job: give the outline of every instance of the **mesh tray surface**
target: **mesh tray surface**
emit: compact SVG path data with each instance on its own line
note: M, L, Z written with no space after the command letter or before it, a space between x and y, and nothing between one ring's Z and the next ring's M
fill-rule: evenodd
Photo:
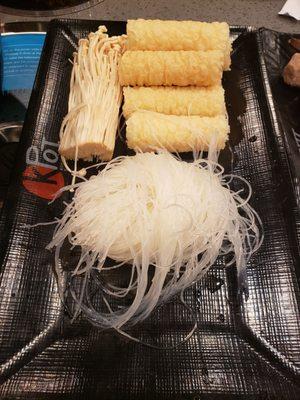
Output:
M142 347L111 332L100 332L82 319L71 325L59 299L53 268L53 255L44 249L52 234L52 227L25 228L24 224L50 221L61 212L63 198L48 206L46 197L49 192L49 178L55 186L61 184L64 174L55 153L61 121L66 112L71 68L69 61L79 39L98 27L99 22L61 20L50 24L18 151L13 180L0 222L1 247L0 294L0 380L0 398L5 399L207 399L300 399L299 377L300 353L299 288L297 278L297 267L299 272L299 228L294 191L295 175L284 138L285 120L280 118L280 110L276 113L264 53L266 40L275 33L265 30L257 32L249 28L232 27L231 34L235 38L231 72L224 73L224 84L231 129L232 167L228 148L223 154L221 160L227 168L249 180L253 189L252 205L263 219L265 238L262 248L251 260L247 272L249 291L249 300L237 298L236 272L234 268L225 269L219 261L204 279L186 292L186 301L195 313L199 328L190 340L174 350L159 351ZM175 301L154 312L152 317L134 330L136 334L160 344L178 342L191 326L189 313ZM112 35L125 32L125 22L104 22ZM53 169L41 170L39 175L28 167L32 160L45 164L45 156ZM119 141L115 154L126 153L125 144Z

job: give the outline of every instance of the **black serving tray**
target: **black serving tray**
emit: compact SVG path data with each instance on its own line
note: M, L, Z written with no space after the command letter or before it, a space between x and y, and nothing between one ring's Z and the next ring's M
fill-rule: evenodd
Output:
M264 29L257 31L249 27L231 27L231 34L234 39L231 71L225 73L223 81L231 127L230 147L233 155L232 164L229 148L221 155L221 162L235 173L248 179L254 189L251 203L263 220L265 238L262 248L250 261L247 271L249 299L237 297L236 270L232 267L225 269L219 260L207 276L186 292L185 299L197 318L199 328L190 340L173 350L154 350L124 339L112 331L100 332L82 318L71 324L59 297L53 266L53 254L45 250L54 228L46 226L29 229L24 225L50 221L61 213L66 194L48 206L48 197L68 179L56 154L59 129L62 119L66 113L71 65L69 61L79 39L97 28L99 21L58 20L50 24L18 151L13 180L0 220L0 361L0 399L194 399L299 399L300 333L299 304L299 218L296 199L298 152L291 154L288 145L291 120L283 117L280 96L272 82L280 80L282 66L275 71L273 67L283 46L289 45L283 40L280 46L269 46L269 41L276 33ZM175 301L158 310L149 320L135 328L135 334L161 344L178 342L191 325L189 312ZM125 22L102 21L113 35L125 32ZM127 154L126 145L119 139L116 154ZM284 91L299 96L300 92L285 86ZM300 126L300 113L292 119Z

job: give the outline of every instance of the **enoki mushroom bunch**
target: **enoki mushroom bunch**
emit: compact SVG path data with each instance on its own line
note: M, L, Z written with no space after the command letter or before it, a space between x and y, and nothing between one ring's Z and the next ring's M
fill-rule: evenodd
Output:
M125 35L108 37L106 26L100 26L97 32L89 34L88 38L79 40L78 52L74 53L73 67L71 76L68 109L68 113L63 121L60 132L60 142L59 151L61 155L67 159L84 159L89 160L95 157L104 160L110 160L113 154L118 121L119 110L122 99L122 92L118 76L118 66L125 43Z

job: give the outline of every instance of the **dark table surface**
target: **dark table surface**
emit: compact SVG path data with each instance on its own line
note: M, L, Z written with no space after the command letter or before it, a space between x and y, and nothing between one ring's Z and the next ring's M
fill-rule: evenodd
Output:
M69 18L95 19L108 20L125 20L131 18L150 18L173 19L193 19L206 21L223 20L233 25L249 25L257 27L263 26L275 30L289 32L300 32L300 22L290 18L277 15L286 0L181 0L183 1L175 0L145 1L141 0L92 0L86 4L91 7L74 13L74 9L65 10L63 14ZM43 20L48 20L53 18L53 16L42 17L38 16L26 16L4 13L0 11L0 22L24 21L36 19Z

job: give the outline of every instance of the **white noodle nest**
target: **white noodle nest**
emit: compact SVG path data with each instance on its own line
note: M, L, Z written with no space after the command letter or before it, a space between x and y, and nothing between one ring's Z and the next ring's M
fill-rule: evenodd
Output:
M129 286L123 289L109 284L107 292L113 299L135 294L130 305L117 310L112 309L107 298L103 298L107 307L107 312L99 312L92 318L95 324L104 328L120 328L127 323L134 324L146 318L155 307L188 287L201 278L215 262L219 255L231 254L231 263L235 263L239 272L243 271L249 258L261 245L260 219L248 203L251 193L250 185L241 178L223 175L223 167L213 161L200 159L191 163L183 162L166 152L156 154L152 153L138 154L133 157L121 157L111 161L101 172L87 180L76 185L76 189L72 202L66 206L62 218L58 221L53 239L47 248L56 247L56 263L59 263L58 254L63 243L67 238L71 244L81 248L81 257L73 274L87 273L93 268L97 268L100 274L105 268L105 262L108 257L119 263L120 273L125 261L133 266ZM229 187L229 181L234 178L241 179L249 188L249 193L246 199L240 198L241 193L232 191ZM155 269L150 281L149 268Z

